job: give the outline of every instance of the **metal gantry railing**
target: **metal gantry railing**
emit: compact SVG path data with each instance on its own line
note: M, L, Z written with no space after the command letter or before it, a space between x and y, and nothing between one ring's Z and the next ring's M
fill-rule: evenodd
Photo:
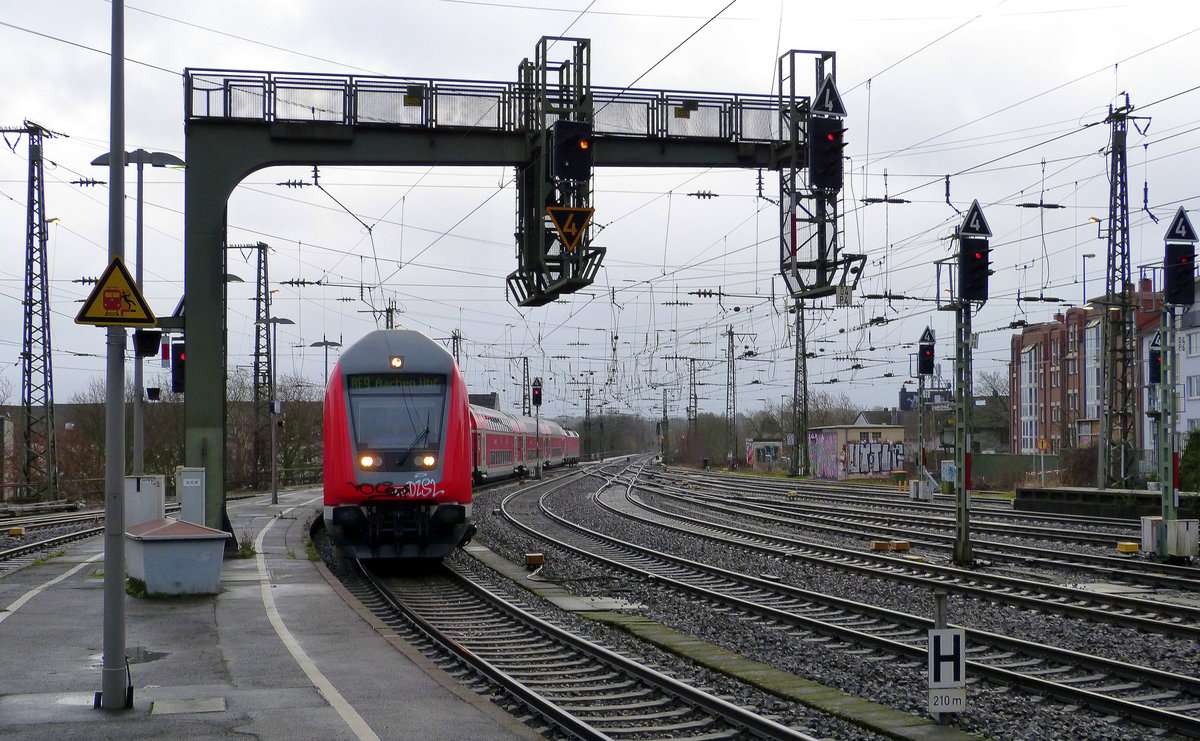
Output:
M503 131L522 131L526 107L534 102L532 92L519 83L422 78L288 73L202 69L185 70L187 119L260 120L266 122L320 122L341 124L445 128L464 127ZM778 120L781 100L778 96L593 87L594 111L593 131L596 135L662 138L707 138L728 141L783 142Z

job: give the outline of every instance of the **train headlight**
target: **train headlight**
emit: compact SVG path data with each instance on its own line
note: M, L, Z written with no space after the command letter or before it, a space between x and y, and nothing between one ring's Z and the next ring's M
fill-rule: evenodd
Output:
M427 468L431 468L435 466L437 462L437 457L431 454L427 454L420 457L420 462L423 466Z
M359 463L362 468L373 468L382 464L382 457L377 455L365 454L360 457Z
M394 369L402 369L404 365L404 358L400 356L392 356L389 361L390 367Z

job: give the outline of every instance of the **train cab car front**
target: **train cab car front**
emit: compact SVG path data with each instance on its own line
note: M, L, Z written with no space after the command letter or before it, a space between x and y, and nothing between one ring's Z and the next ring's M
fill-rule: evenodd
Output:
M343 353L330 379L326 394L325 521L330 537L349 555L359 558L442 558L470 537L471 499L470 444L465 383L448 352L423 335L409 330L385 330L371 333Z

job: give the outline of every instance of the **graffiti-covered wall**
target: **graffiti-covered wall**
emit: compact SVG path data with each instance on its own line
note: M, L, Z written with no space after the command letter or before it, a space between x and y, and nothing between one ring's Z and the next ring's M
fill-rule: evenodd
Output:
M841 451L840 435L835 431L810 431L809 438L810 468L813 475L820 478L835 479L843 478L841 462L839 458Z
M847 474L861 476L886 475L895 470L901 470L905 467L903 443L883 442L851 442L847 444L846 469Z
M841 480L850 477L887 476L891 471L905 469L904 453L903 428L898 426L876 425L854 425L842 427L817 428L809 430L809 447L810 469L813 475L820 478Z

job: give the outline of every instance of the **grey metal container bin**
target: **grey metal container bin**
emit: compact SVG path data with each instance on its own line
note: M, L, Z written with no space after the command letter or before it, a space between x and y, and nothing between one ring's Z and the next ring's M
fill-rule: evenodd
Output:
M127 570L129 575L145 582L147 595L209 594L218 592L225 540L233 536L226 532L171 518L162 518L130 527L125 533L127 544Z

